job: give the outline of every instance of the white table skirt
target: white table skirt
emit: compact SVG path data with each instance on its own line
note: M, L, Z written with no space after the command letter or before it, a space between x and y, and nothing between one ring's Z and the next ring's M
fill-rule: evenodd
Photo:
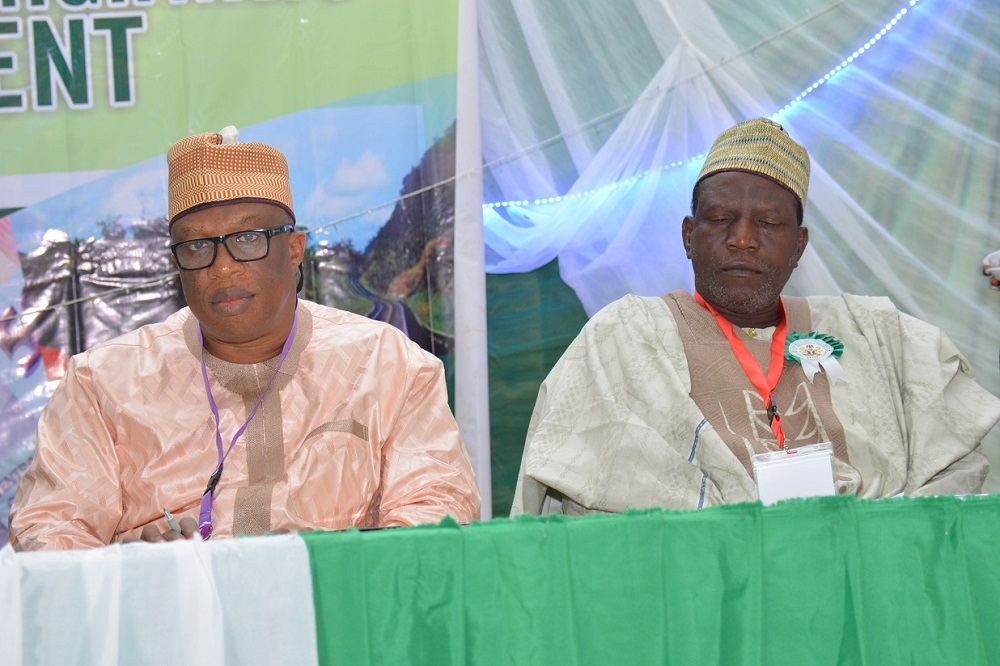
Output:
M8 546L0 550L0 664L269 664L317 664L315 621L308 553L303 542L296 534L202 542L182 541L159 544L136 543L81 551L16 553Z

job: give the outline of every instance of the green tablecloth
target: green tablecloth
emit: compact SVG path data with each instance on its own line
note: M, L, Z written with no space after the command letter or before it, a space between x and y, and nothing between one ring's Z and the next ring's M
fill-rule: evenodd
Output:
M325 663L530 664L611 663L746 664L961 664L1000 663L1000 495L960 499L949 497L861 501L848 497L821 498L762 507L758 504L723 506L695 512L633 512L626 515L500 520L464 527L449 525L369 532L303 534L310 552L320 660Z

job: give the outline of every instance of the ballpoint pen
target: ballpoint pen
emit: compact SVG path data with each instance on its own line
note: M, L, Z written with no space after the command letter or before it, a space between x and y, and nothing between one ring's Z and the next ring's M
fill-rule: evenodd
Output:
M164 507L163 512L166 521L168 525L171 529L180 533L182 532L181 527L177 521L171 513Z

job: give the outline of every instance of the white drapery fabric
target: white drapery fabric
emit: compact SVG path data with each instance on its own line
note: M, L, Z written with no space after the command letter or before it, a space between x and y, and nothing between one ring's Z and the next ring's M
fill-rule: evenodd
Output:
M1000 248L1000 96L1000 8L994 0L777 0L749 5L738 0L478 0L486 271L497 273L530 271L558 257L561 274L590 314L626 293L653 295L694 285L681 243L680 222L690 209L691 189L708 147L720 130L751 116L772 116L811 152L812 174L805 220L811 244L785 292L800 295L845 292L889 296L902 310L942 327L970 360L983 386L999 393L1000 299L980 272L983 255ZM1000 437L996 431L985 442L995 469L1000 468ZM986 489L1000 491L1000 473L992 473Z
M312 583L307 546L296 534L276 536L239 538L206 542L180 541L158 544L141 543L88 550L16 553L7 545L0 552L0 662L14 664L318 664Z

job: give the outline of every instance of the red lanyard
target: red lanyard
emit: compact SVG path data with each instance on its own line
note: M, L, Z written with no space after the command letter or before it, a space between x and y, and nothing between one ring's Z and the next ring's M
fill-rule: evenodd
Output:
M744 343L735 333L734 325L717 312L696 290L694 296L697 303L708 310L714 317L721 330L728 340L736 358L754 387L762 397L766 406L771 428L776 438L779 448L783 448L785 437L773 392L780 378L783 368L787 326L783 305L779 299L780 319L771 341L771 358L766 379L761 368Z

